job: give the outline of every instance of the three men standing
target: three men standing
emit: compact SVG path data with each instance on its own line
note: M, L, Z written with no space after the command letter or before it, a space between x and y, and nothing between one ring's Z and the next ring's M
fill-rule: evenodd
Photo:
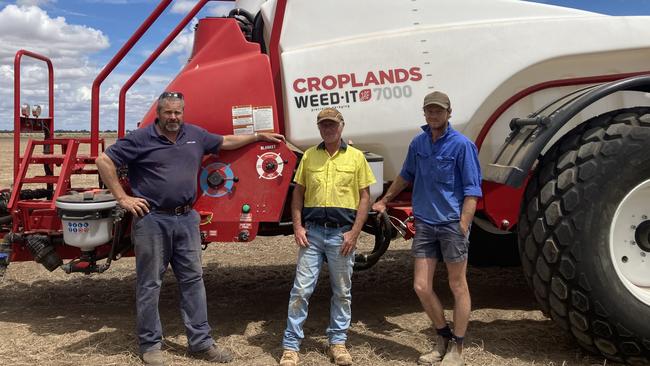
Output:
M324 259L327 263L332 293L330 312L330 324L326 331L329 342L328 356L337 365L352 365L352 359L345 346L351 319L351 279L354 262L354 252L359 235L366 220L370 202L369 187L376 180L362 152L344 142L341 137L345 122L341 113L333 108L326 108L317 115L317 124L323 141L305 152L295 175L295 186L291 205L295 238L299 250L294 284L290 294L287 325L282 342L284 351L280 362L280 366L296 366L299 360L298 352L304 335L303 326L308 314L308 303L316 285Z
M422 127L423 132L414 138L410 144L402 169L382 199L373 204L372 209L381 212L386 211L386 204L412 183L412 200L416 231L412 246L412 254L415 258L414 271L414 289L427 315L435 327L437 332L436 349L419 357L418 363L428 365L442 360L442 366L459 366L464 364L461 353L471 310L471 300L466 278L470 226L475 212L478 199L482 196L480 167L476 147L471 141L451 127L448 121L452 111L449 96L437 90L424 97L423 110L427 124ZM454 296L453 333L446 321L442 304L433 289L433 278L438 261L444 261L448 271L449 285ZM451 350L447 350L451 341Z
M199 217L191 206L195 198L195 182L202 156L223 149L235 149L258 140L279 142L282 136L277 134L264 134L245 136L219 136L182 122L184 105L181 93L166 93L159 97L156 122L120 140L96 160L98 170L119 204L134 215L132 238L136 250L138 336L141 355L146 364L159 365L163 363L161 351L162 333L158 311L158 300L163 274L170 263L180 285L182 314L188 335L189 350L195 356L215 362L230 362L232 354L215 346L207 319L206 299L200 263ZM446 93L434 92L425 97L423 107L426 123L422 133L413 139L401 171L383 198L371 207L378 212L386 211L386 204L410 184L414 186L412 198L416 230L411 252L415 258L414 287L424 309L437 331L436 350L420 356L419 363L430 364L442 360L442 366L463 366L461 353L472 306L466 276L469 231L478 200L481 196L481 178L476 146L450 126L451 105ZM317 124L323 141L305 152L296 173L291 209L296 243L299 247L295 278L289 301L287 325L282 342L284 350L280 366L296 366L299 360L298 352L304 336L303 325L307 317L309 299L315 288L324 260L327 261L332 292L329 326L326 331L329 342L328 356L338 365L352 365L352 359L345 346L351 319L351 282L356 244L367 215L370 203L369 186L376 181L362 152L344 142L341 137L345 123L342 114L334 108L326 108L317 115ZM447 324L441 302L433 290L433 277L438 261L444 261L449 273L449 284L454 296L454 332ZM124 191L117 178L116 166L128 165L133 197Z

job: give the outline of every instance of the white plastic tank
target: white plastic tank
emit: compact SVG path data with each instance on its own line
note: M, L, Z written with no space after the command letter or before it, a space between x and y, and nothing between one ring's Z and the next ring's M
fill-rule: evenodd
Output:
M112 239L113 229L113 210L116 205L116 201L113 195L104 190L79 193L73 193L59 197L56 201L57 211L62 222L63 237L65 244L72 246L78 247L83 251L91 251L96 247L107 243Z
M384 181L383 176L383 157L377 154L372 153L368 152L364 152L364 155L376 179L376 183L372 184L369 188L370 192L370 202L374 203L378 197L382 194L383 190Z

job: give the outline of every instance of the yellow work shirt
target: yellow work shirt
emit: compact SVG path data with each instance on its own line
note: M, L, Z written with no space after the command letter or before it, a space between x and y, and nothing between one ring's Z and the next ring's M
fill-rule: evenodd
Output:
M359 191L373 184L376 180L368 163L361 151L342 142L339 150L331 157L327 151L323 143L308 149L304 154L295 175L294 181L305 188L303 208L303 222L334 222L342 225L354 223L360 198Z

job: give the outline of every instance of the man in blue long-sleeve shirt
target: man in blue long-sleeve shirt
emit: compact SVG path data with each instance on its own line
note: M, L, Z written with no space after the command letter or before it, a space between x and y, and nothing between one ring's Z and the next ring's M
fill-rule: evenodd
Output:
M468 324L471 310L471 301L466 276L469 231L478 200L481 196L481 177L476 146L463 135L452 128L448 121L451 114L451 104L447 95L436 90L424 97L423 110L427 124L422 127L423 132L412 140L401 171L382 199L373 205L374 210L382 212L386 209L386 204L410 184L414 185L412 199L416 231L412 246L412 253L415 258L414 271L414 288L426 313L437 330L436 349L421 356L417 363L429 365L442 360L442 366L459 366L464 364L461 356L463 341ZM438 261L444 261L448 271L449 283L455 302L453 319L454 331L449 327L444 316L444 310L438 297L433 290L433 278ZM453 343L451 350L447 352L449 342Z

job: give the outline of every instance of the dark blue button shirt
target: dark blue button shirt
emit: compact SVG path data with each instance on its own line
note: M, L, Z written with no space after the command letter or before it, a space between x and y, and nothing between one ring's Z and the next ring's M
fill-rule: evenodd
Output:
M182 205L193 203L196 197L197 189L197 177L203 156L208 153L217 153L223 142L223 136L211 133L197 126L185 123L180 128L176 142L172 142L163 135L159 134L155 127L155 122L148 126L136 130L123 138L118 140L105 151L116 166L128 166L128 176L134 196L146 199L153 208L169 209Z
M430 224L443 224L460 220L463 201L466 196L481 197L481 176L476 145L466 137L454 129L449 125L444 134L434 142L429 125L423 125L423 132L414 138L410 144L408 152L399 176L413 184L412 202L415 218Z

